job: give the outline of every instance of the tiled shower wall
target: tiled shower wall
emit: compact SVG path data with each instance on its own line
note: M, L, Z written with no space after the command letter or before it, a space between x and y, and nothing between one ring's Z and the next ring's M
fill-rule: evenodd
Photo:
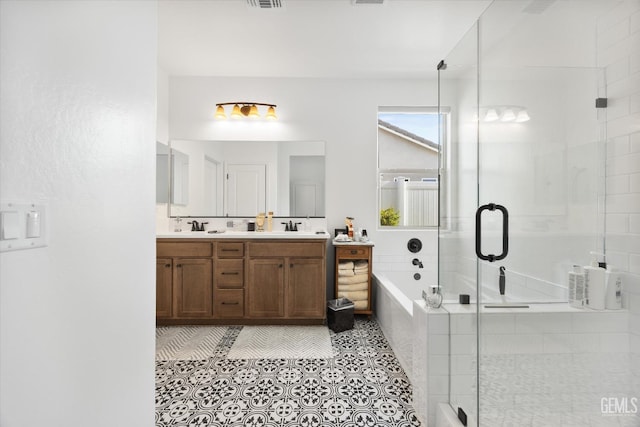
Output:
M636 379L636 397L640 397L640 216L640 0L628 0L621 3L598 22L598 65L605 68L608 100L607 118L606 207L606 250L608 263L623 270L624 304L629 311L630 349L634 361L631 365Z

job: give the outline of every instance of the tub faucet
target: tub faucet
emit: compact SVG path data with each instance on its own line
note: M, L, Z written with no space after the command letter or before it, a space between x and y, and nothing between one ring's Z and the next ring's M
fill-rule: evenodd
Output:
M502 266L499 269L500 272L499 277L499 287L500 295L504 295L505 293L506 278L505 277L505 268L506 267Z
M423 268L423 264L422 263L419 259L415 258L412 260L412 264L415 265L416 265L420 268Z

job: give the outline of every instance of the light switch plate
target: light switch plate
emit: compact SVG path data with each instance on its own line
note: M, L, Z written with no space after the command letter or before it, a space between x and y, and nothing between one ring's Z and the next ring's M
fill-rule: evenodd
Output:
M1 201L0 206L0 252L4 252L18 250L44 247L48 245L47 240L47 210L46 205L39 203L7 202Z

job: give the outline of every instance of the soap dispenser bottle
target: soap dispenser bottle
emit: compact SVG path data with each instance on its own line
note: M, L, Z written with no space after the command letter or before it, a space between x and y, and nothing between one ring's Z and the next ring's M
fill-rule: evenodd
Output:
M269 211L268 213L267 220L267 230L268 232L272 232L273 230L273 211Z
M595 310L605 310L606 285L605 268L603 268L604 262L600 263L598 260L598 255L602 255L595 252L591 252L591 261L590 265L584 268L586 276L585 282L587 291L587 306Z

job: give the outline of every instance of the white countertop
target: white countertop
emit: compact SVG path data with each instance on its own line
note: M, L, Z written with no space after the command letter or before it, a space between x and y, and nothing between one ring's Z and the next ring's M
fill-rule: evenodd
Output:
M212 233L205 231L196 232L188 231L180 232L165 232L157 233L156 238L204 239L280 239L284 240L291 239L310 239L327 240L331 237L328 233L323 231L319 233L303 231L291 232L280 231L264 232L234 231L228 231Z
M373 241L369 241L364 242L360 241L340 241L332 240L332 244L335 246L375 246Z

